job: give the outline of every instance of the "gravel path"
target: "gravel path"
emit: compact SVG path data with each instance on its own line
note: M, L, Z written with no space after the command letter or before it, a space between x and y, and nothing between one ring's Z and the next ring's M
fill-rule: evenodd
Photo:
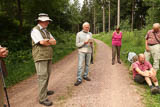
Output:
M144 107L144 104L142 102L142 97L138 94L136 86L134 85L132 80L129 76L129 73L127 69L124 65L125 64L120 64L116 63L115 65L111 65L111 49L102 42L98 40L96 40L97 44L97 48L96 52L95 63L90 66L90 75L89 75L92 80L93 81L88 82L83 80L82 84L77 87L74 86L74 82L76 81L77 67L77 61L78 63L77 55L77 51L75 51L71 54L67 56L62 60L53 65L53 70L50 81L49 86L49 90L54 90L55 94L51 96L49 96L49 99L55 103L52 107ZM45 107L39 104L38 105L37 78L35 74L34 76L16 85L9 89L9 96L11 104L11 107Z

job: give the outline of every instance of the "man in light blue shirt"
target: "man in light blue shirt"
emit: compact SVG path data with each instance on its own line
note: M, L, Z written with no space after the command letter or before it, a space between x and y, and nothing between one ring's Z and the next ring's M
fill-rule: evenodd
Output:
M89 68L91 57L92 49L93 41L92 37L92 33L89 32L90 28L90 24L87 22L85 22L82 27L83 27L83 30L77 33L76 40L76 45L78 48L78 67L77 80L75 84L73 85L77 86L82 83L82 79L81 75L82 77L83 67L83 63L85 63L85 67L84 71L83 78L84 79L87 81L91 81L91 80L88 76Z

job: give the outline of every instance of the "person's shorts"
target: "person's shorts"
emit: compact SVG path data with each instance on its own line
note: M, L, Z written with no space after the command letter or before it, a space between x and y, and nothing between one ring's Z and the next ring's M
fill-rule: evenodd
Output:
M145 79L144 76L142 76L138 74L137 74L134 79L134 81L140 84L141 84L145 83Z

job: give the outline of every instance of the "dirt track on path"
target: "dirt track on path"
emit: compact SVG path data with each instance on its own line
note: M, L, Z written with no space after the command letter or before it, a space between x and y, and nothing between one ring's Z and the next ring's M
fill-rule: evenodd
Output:
M47 97L55 104L51 107L144 107L144 104L142 102L142 98L137 92L136 86L132 84L134 83L133 82L131 78L129 78L129 74L127 69L123 64L119 64L111 65L111 49L102 42L98 40L96 40L97 46L95 61L90 67L90 75L89 75L92 80L93 81L88 82L83 80L82 84L77 87L74 86L74 82L76 81L77 67L77 61L78 63L77 55L77 51L75 51L71 54L67 56L62 60L53 65L53 72L52 72L49 84L49 90L54 90L55 94L51 96ZM37 78L35 74L34 76L14 86L10 89L9 90L9 95L11 106L12 107L46 107L41 105L38 102L38 91Z

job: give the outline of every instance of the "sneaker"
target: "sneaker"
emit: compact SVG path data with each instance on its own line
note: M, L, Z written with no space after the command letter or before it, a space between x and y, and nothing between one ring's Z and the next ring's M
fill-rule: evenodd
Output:
M78 79L74 85L77 86L81 84L83 82L79 80Z
M53 103L47 99L47 100L41 102L41 101L38 102L41 104L47 106L51 106Z
M92 80L88 77L83 77L83 79L87 81L91 81Z
M54 93L54 91L47 91L47 95L53 95Z
M151 92L154 96L154 94L158 94L159 93L159 89L157 87L153 87L151 88Z
M160 86L154 86L159 89L160 89Z

